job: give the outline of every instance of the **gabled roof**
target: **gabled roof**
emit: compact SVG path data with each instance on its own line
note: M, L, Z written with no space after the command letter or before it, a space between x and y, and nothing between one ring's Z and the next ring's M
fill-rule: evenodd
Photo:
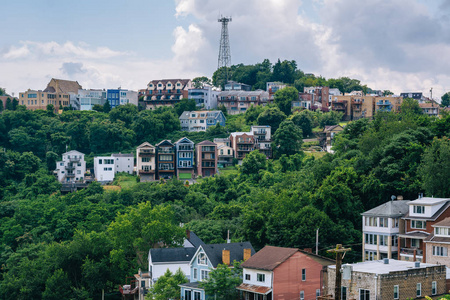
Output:
M194 144L194 142L193 142L189 139L187 137L184 137L180 138L177 142L176 140L175 144L183 143L187 143Z
M331 126L325 126L324 130L322 131L327 132L332 131L336 129L337 129L341 128L339 129L343 130L343 127L339 125L333 125Z
M85 154L76 150L73 150L66 152L61 155L73 154L72 153L76 154L80 154L83 155Z
M73 93L77 94L79 89L83 87L76 81L65 80L52 78L47 87L50 92L52 86L49 85L53 82L51 81L53 81L58 84L58 87L60 89L55 91L57 92L69 93ZM43 91L46 93L47 89ZM56 87L53 87L53 91L54 89Z
M155 148L155 146L154 146L148 142L145 142L143 143L136 148L140 148L147 147Z
M255 255L255 251L250 242L242 242L240 243L230 243L214 244L202 245L197 249L197 253L203 249L209 260L213 268L216 268L218 264L222 264L222 250L230 250L230 262L237 261L242 261L244 257L244 249L251 249L251 255Z
M432 225L432 227L450 227L450 218L445 218L445 219Z
M361 215L366 216L372 216L393 217L399 217L403 216L407 213L409 209L409 205L407 204L411 201L407 200L397 200L395 201L389 201L372 209L365 212L361 213Z
M155 147L166 146L174 146L170 140L164 140L159 143L155 145L157 146Z
M196 144L198 145L206 145L217 146L216 144L208 140L205 140L199 143Z

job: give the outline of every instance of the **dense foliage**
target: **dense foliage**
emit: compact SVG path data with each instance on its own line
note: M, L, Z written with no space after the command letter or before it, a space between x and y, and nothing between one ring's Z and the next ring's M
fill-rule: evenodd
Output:
M112 109L110 113L69 111L57 116L50 111L6 110L0 116L0 178L0 262L1 266L0 299L99 299L103 289L110 300L126 277L136 273L138 268L147 269L147 250L157 243L178 244L182 237L181 223L195 232L207 243L224 242L229 229L233 241L250 241L257 251L266 244L289 247L310 248L315 246L315 231L319 228L320 253L338 243L351 246L355 250L345 255L348 262L361 259L361 212L389 200L391 195L403 195L405 199L416 199L418 192L437 197L449 197L450 115L439 119L416 114L414 108L402 114L377 114L374 120L363 119L349 123L335 141L335 153L318 158L300 150L300 144L293 143L281 149L276 160L267 160L258 150L249 154L235 172L202 179L196 184L188 186L178 180L150 183L137 183L117 191L105 190L97 183L91 184L87 189L64 195L59 192L60 185L52 174L55 162L66 149L77 149L92 156L115 151L130 151L143 141L156 142L164 138L174 139L185 135L195 141L226 136L233 129L245 130L265 117L280 128L272 132L282 146L291 133L298 137L313 130L324 118L333 119L330 114L299 112L288 117L276 107L253 108L243 115L229 117L226 127L215 126L205 133L186 134L180 131L176 111L171 108L140 112L134 107L126 106Z

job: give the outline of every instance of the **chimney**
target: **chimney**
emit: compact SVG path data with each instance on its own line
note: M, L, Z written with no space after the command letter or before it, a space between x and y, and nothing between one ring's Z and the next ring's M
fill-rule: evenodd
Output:
M312 248L304 248L303 251L308 253L312 253Z
M398 195L397 198L397 200L403 200L403 196L402 195Z
M222 260L223 264L228 265L230 265L230 250L224 250L226 249L222 250Z
M186 229L186 235L188 240L190 240L190 230L188 229Z
M249 247L248 249L244 249L244 254L243 259L244 261L248 260L251 256L251 250Z

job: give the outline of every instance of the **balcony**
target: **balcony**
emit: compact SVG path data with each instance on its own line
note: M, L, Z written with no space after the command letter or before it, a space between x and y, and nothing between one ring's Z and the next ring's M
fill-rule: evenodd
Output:
M413 257L415 252L416 257L417 257L421 258L423 255L423 250L421 250L417 248L401 248L400 253L401 256L406 256Z
M67 170L74 170L75 168L75 166L71 165L69 165L64 168Z
M139 156L144 157L154 156L155 154L154 150L142 150L139 152Z
M260 130L252 132L255 134L253 135L266 135L267 132L264 130Z
M165 148L160 148L158 151L158 153L167 153L171 154L174 153L174 149L172 148L169 149Z
M250 152L254 150L254 148L252 147L250 148L238 148L237 151L241 151Z
M69 178L74 178L75 176L76 175L72 173L68 174L70 173L66 174L66 177Z
M383 101L385 102L381 101L378 101L376 104L376 105L381 106L388 106L393 105L389 102L391 101Z
M237 144L254 144L254 141L252 140L239 140L238 139Z
M146 175L144 174L153 174L156 172L153 170L139 170L139 174L141 175L142 174Z
M76 162L80 161L81 158L79 157L70 157L69 160L71 162Z

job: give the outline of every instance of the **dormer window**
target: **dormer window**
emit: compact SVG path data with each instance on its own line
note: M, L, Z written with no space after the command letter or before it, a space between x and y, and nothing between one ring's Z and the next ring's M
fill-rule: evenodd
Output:
M419 214L424 214L425 212L425 207L423 206L418 205L414 205L413 210L414 213Z
M203 265L207 265L207 258L205 253L199 253L198 257L197 258L198 262L197 260L197 263Z

